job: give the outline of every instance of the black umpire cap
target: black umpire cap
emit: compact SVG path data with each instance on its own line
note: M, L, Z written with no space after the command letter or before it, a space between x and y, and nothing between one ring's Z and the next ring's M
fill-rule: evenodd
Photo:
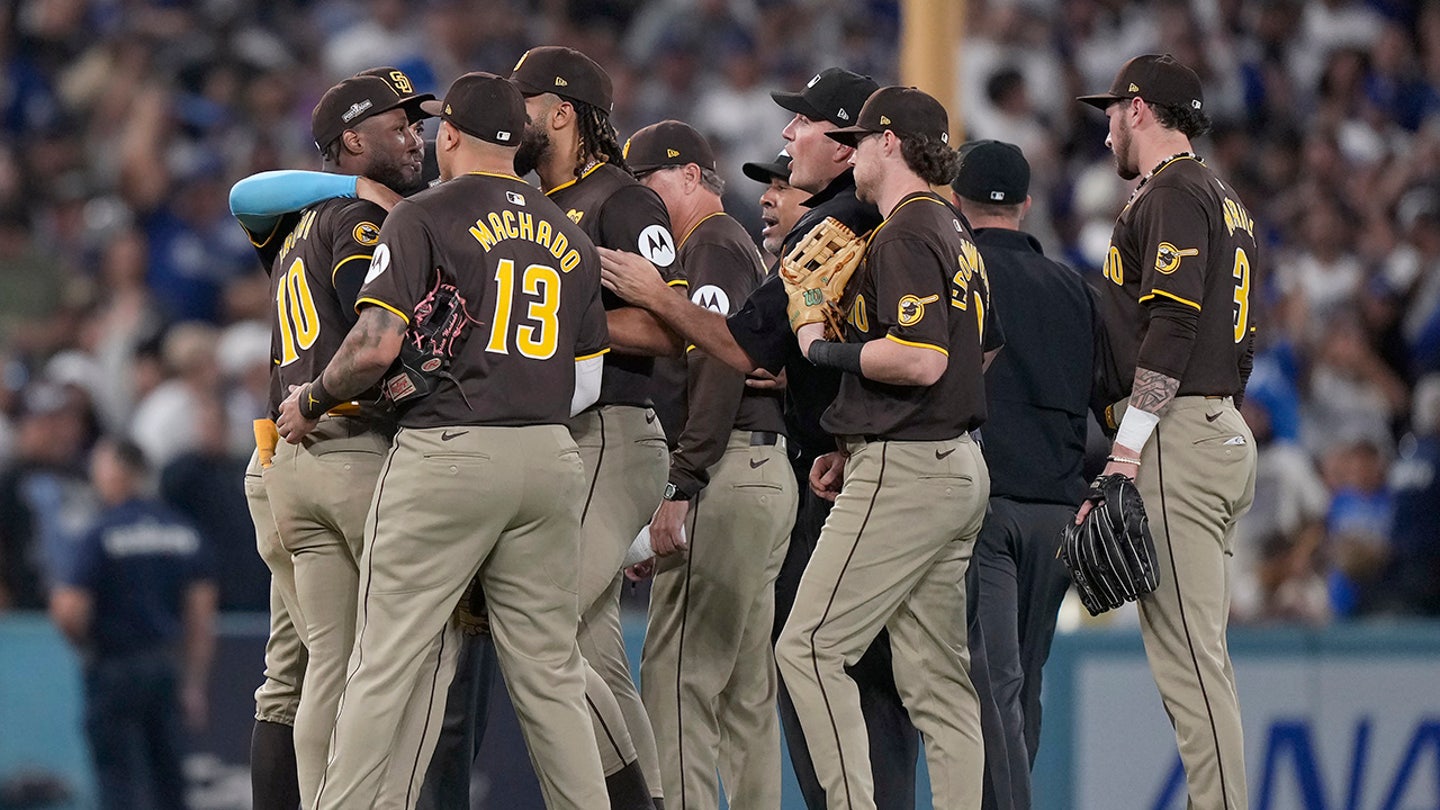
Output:
M613 87L611 79L601 66L592 59L575 49L561 46L538 46L527 51L516 64L509 79L525 97L553 93L568 100L581 102L597 108L608 114L613 108Z
M370 117L404 106L411 121L419 117L414 111L420 109L425 101L435 99L429 94L402 93L387 79L372 75L358 75L346 79L327 90L312 112L312 136L318 148L322 151L342 134Z
M826 132L831 139L852 147L866 135L891 131L900 137L927 136L948 144L948 115L943 105L930 95L913 87L892 86L879 89L870 96L860 111L856 125Z
M1192 69L1180 63L1170 54L1147 54L1132 58L1120 69L1108 93L1095 94L1078 97L1079 101L1104 111L1112 102L1139 97L1149 102L1171 107L1180 107L1200 110L1204 104L1200 79Z
M479 139L503 146L518 147L521 134L528 121L523 98L518 89L504 78L486 72L471 72L458 77L447 91L443 101L427 101L421 106L430 114L437 115L463 132Z
M636 176L667 167L688 165L694 163L705 169L716 170L716 162L713 150L705 137L691 126L678 120L669 119L646 127L638 131L626 142L623 152L623 159Z
M1027 197L1031 171L1021 149L1016 145L994 140L979 140L963 144L958 151L961 161L957 176L951 185L955 193L969 200L1000 205L1013 205L1023 203Z
M782 149L773 162L747 162L742 165L742 172L748 178L758 182L767 184L774 180L788 181L790 174L790 166L792 159L788 152Z
M833 66L814 76L801 92L772 91L771 96L778 105L790 112L800 114L814 121L827 120L841 128L852 124L865 102L879 87L872 78Z

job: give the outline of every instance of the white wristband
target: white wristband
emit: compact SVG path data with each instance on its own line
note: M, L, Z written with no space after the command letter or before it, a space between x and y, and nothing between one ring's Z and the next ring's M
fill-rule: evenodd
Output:
M1137 454L1141 453L1159 421L1159 416L1142 410L1133 406L1126 408L1114 442Z

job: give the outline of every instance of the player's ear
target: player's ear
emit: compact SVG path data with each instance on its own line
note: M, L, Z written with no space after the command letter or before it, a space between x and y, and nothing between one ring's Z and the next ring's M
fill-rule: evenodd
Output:
M578 119L577 113L572 103L562 99L550 108L547 114L549 126L553 131L563 129L572 122Z
M363 139L358 131L353 129L347 129L342 132L341 137L341 142L342 150L351 154L357 155L362 154L365 150Z
M451 151L457 146L460 140L453 124L448 121L442 120L437 131L436 142L436 147L438 151Z

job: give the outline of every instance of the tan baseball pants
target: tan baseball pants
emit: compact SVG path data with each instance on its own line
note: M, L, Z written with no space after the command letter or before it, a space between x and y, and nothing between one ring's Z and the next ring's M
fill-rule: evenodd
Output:
M307 653L292 615L298 615L293 564L289 554L281 545L262 478L262 471L258 452L253 454L245 474L244 484L248 507L256 530L257 551L271 572L270 603L270 632L266 643L264 659L264 680L255 693L256 720L293 726L300 701L301 687L306 667Z
M647 631L641 667L641 692L658 741L666 808L709 810L719 807L717 769L725 787L729 806L735 810L775 810L781 802L780 731L776 709L778 681L770 639L774 621L774 583L785 555L798 501L796 482L783 444L752 446L750 431L733 431L722 459L710 469L710 484L692 501L686 528L689 552L661 559L652 587Z
M582 455L586 478L585 482L579 590L581 616L578 636L581 652L609 688L623 716L624 729L615 729L600 712L595 715L595 737L608 773L613 773L613 764L637 758L652 794L660 797L662 781L654 733L649 718L631 676L620 623L619 596L623 578L619 570L628 547L658 507L668 473L668 446L656 415L652 409L621 405L609 405L588 409L573 419L570 428ZM591 697L597 707L605 700L603 695ZM625 749L633 747L634 755L627 759Z
M946 441L914 442L848 440L844 483L801 580L794 607L776 645L777 662L794 704L830 810L873 810L875 805L867 734L855 684L843 669L858 660L882 626L889 630L896 686L915 726L922 734L935 807L950 810L980 807L984 757L978 698L970 680L966 625L965 572L983 519L989 491L989 473L978 447L966 436Z
M319 810L374 807L383 783L410 785L403 806L413 808L435 739L459 643L451 613L470 580L480 572L501 669L515 708L549 809L591 810L609 803L584 695L584 676L576 638L579 525L585 478L578 450L563 426L499 427L401 429L382 469L365 530L356 641L338 711L329 758L314 806ZM416 727L425 730L419 740L409 735Z
M325 416L301 444L279 443L271 466L264 471L264 482L282 545L292 558L296 592L309 656L294 727L298 780L304 808L309 806L319 785L355 633L359 570L366 518L378 475L390 443L388 436L375 431L368 422L350 417Z
M1225 558L1233 553L1235 521L1249 509L1254 497L1257 459L1254 437L1230 399L1190 396L1173 399L1143 451L1137 481L1155 542L1160 586L1139 601L1142 634L1153 675L1175 730L1180 756L1185 767L1190 806L1202 810L1243 810L1248 806L1241 718L1226 633L1232 587ZM1116 407L1117 421L1124 410Z

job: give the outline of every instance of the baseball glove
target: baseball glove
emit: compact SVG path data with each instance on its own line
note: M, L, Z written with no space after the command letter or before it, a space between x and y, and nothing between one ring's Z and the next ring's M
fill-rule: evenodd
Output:
M1058 556L1070 573L1083 603L1092 616L1118 607L1154 590L1158 584L1154 545L1145 510L1138 490L1132 480L1121 474L1112 474L1095 479L1086 499L1093 507L1081 523L1067 525L1063 532Z
M780 271L789 299L787 310L792 331L810 323L825 323L825 339L837 339L842 335L844 315L839 304L847 283L859 265L864 253L865 241L834 217L828 217L808 232L781 261Z
M454 284L449 284L438 273L435 285L416 307L398 357L383 378L382 388L385 399L396 404L427 395L435 389L441 379L449 380L459 388L458 382L448 369L471 325L479 323L467 311L465 301Z
M488 611L478 573L463 593L454 611L454 617L462 632L468 636L489 635L490 631Z

